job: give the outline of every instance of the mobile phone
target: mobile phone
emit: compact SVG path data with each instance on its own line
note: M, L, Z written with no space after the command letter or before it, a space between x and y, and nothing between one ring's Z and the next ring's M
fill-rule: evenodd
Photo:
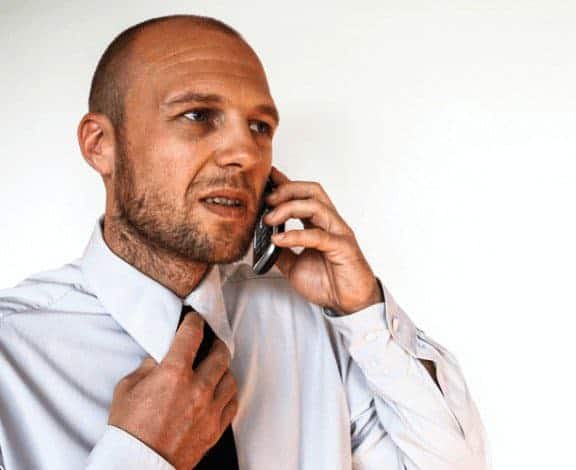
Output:
M263 219L267 213L274 209L266 203L265 199L267 195L271 193L276 185L269 176L268 178L262 198L262 203L260 207L253 242L253 260L252 267L255 273L260 275L266 273L275 263L280 253L281 248L274 245L271 239L272 234L285 232L285 223L274 226L270 226L265 223Z

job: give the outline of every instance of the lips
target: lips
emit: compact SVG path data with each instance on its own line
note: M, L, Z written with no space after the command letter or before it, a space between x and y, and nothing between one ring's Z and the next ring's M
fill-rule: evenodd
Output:
M200 202L206 203L206 199L211 198L219 197L223 198L236 200L240 201L241 207L246 208L250 199L247 193L243 191L238 190L231 188L223 188L219 189L214 189L200 198ZM228 206L217 206L220 207L230 207Z
M229 206L201 201L204 208L208 210L212 213L225 218L242 219L246 218L246 205L238 206Z

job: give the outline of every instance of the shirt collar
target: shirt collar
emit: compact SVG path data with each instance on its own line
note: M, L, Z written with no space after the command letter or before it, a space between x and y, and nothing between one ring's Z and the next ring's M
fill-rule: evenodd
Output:
M217 265L212 265L198 286L183 300L170 290L119 257L110 249L104 240L102 230L105 215L101 215L98 219L89 242L81 259L81 266L90 290L95 294L106 310L135 341L159 363L169 349L177 328L183 304L188 305L201 314L217 335L228 347L232 356L234 355L234 345L222 290L224 271Z

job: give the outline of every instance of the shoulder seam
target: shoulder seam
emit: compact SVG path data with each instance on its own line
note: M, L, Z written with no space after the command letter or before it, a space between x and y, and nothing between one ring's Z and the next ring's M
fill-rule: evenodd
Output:
M45 306L28 308L24 310L20 311L16 313L9 313L0 316L0 329L2 326L2 324L6 318L12 315L32 312L38 310L42 308L47 308L51 307L62 299L71 292L73 291L73 287L71 285L64 293L47 304Z

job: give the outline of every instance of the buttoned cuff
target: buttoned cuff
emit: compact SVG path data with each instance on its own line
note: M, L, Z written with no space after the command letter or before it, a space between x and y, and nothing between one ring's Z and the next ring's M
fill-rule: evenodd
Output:
M384 357L390 338L413 357L417 357L417 336L418 330L406 314L396 302L388 290L377 277L378 283L383 294L384 302L374 304L364 309L354 313L342 316L330 309L323 307L325 319L342 335L346 348L363 370L376 369L383 367Z
M86 469L91 470L176 470L173 466L148 446L127 432L117 427L108 424L103 435L89 454Z

